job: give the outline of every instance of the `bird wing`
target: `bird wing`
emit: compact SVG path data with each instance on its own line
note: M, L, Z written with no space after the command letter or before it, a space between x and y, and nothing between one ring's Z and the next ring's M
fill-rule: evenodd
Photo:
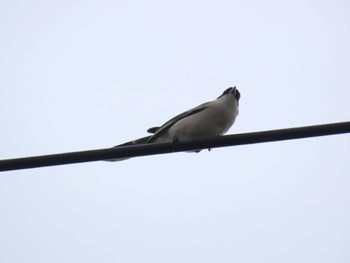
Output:
M147 143L153 142L158 138L164 134L167 130L177 122L180 120L192 115L200 112L206 109L208 105L211 102L206 102L190 110L184 112L174 117L165 123L160 127L154 127L149 129L148 131L152 133L153 132L154 132L154 136L153 134L148 140Z
M155 127L150 128L146 131L149 133L153 134L157 132L158 129L159 131L160 127L157 126Z

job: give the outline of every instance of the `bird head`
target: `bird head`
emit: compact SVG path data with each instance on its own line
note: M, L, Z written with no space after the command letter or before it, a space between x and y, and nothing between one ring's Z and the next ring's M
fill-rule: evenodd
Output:
M228 96L233 95L235 99L236 99L238 103L241 96L240 93L236 87L231 87L227 89L222 93L223 94L219 96L218 99L224 96Z

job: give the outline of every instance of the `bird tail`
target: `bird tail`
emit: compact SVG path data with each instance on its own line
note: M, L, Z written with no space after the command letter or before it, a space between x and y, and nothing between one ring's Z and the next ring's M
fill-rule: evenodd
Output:
M149 139L152 136L148 136L144 137L131 141L121 144L114 146L113 148L117 147L128 146L143 144L146 144ZM121 161L126 160L131 158L129 157L125 158L119 158L104 160L107 161L112 162L117 161Z

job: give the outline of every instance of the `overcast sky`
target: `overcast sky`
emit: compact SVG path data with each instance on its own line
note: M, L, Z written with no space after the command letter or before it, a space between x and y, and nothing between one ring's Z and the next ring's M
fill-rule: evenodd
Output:
M175 115L199 104L217 98L227 87L236 86L241 93L240 113L229 134L346 121L350 121L350 2L345 0L313 1L137 1L72 1L14 0L0 2L0 102L1 136L0 159L103 148L115 145L145 135L147 128L160 125ZM250 262L338 262L350 262L350 134L318 138L216 149L195 154L181 153L144 157L116 163L98 162L0 173L0 262L153 262Z

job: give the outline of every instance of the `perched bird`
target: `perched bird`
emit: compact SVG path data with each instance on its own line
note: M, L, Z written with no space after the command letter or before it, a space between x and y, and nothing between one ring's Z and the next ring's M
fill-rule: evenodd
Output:
M153 127L147 130L151 135L115 146L115 147L148 143L169 142L175 142L191 140L205 139L214 138L225 134L234 123L239 111L239 106L240 94L236 87L230 87L223 92L217 99L202 104L194 108L184 112L174 117L159 127ZM119 161L129 158L119 158L117 159L111 159L106 161ZM195 151L199 152L200 150Z

